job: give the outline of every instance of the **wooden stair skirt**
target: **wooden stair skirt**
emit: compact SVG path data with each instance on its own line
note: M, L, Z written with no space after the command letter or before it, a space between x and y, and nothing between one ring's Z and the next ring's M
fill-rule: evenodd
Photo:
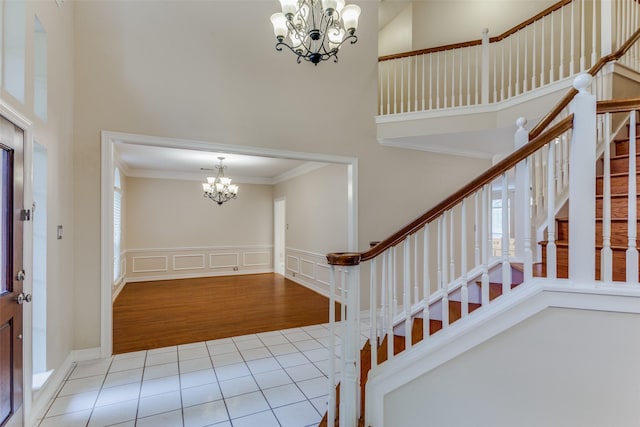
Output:
M368 340L361 350L360 359L361 397L361 413L365 414L365 388L369 372L371 368L371 346ZM411 330L411 343L415 344L423 340L423 319L418 317L414 317ZM449 322L450 324L460 319L462 315L462 305L460 301L449 301ZM387 350L388 342L386 334L377 348L377 363L380 364L386 361L388 352ZM395 355L405 350L405 336L401 335L394 335L393 340L394 355ZM490 301L502 295L502 284L498 283L490 283ZM429 334L432 335L442 329L442 321L433 319L429 319ZM339 427L339 396L340 384L336 388L336 416L335 427ZM481 304L475 303L469 303L468 310L470 313L481 307ZM328 427L327 412L318 427ZM365 427L364 422L364 416L362 416L358 422L358 427ZM511 284L512 289L519 284Z
M614 140L615 155L611 156L610 166L611 180L611 238L613 281L626 281L626 253L628 242L627 232L628 228L628 209L629 149L629 139ZM568 249L569 227L568 218L559 216L556 220L556 226L557 278L568 278ZM600 256L602 247L603 211L603 176L599 174L596 178L596 233L595 240L596 250L595 263L596 267L595 276L599 280L601 272ZM540 243L542 250L542 275L546 277L546 268L547 240ZM637 154L635 176L637 188L640 188L640 154ZM636 140L636 152L640 153L640 136ZM640 214L640 193L636 201L636 209ZM640 237L640 220L635 227ZM636 277L629 280L637 280L639 276ZM640 132L640 123L637 128ZM600 166L597 170L603 170Z

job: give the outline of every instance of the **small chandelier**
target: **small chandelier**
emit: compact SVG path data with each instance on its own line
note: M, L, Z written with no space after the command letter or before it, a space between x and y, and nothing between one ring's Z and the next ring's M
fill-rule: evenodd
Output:
M224 157L218 157L220 164L215 166L218 172L216 177L207 177L207 182L202 184L204 192L204 197L207 197L219 205L232 199L237 199L238 187L239 186L231 184L231 179L224 176L224 169L227 167L222 164Z
M297 60L298 64L303 59L316 65L320 62L333 57L334 63L338 61L338 50L349 39L351 44L357 43L356 31L361 10L359 6L353 4L345 5L345 0L279 0L282 7L282 12L275 13L271 16L271 20L277 41L275 50L282 51L283 46L289 49L298 56Z

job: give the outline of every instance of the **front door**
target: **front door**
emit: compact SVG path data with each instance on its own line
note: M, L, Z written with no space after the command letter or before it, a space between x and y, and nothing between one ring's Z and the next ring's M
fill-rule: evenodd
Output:
M20 407L22 403L23 326L22 322L23 316L22 303L26 301L23 292L24 272L22 262L22 240L23 234L21 212L23 205L23 153L24 131L0 116L0 426L5 424Z

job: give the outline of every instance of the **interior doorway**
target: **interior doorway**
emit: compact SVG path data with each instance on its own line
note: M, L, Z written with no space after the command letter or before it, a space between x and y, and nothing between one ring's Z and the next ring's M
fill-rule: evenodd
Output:
M274 272L283 276L285 275L285 259L286 237L286 207L284 198L274 199Z

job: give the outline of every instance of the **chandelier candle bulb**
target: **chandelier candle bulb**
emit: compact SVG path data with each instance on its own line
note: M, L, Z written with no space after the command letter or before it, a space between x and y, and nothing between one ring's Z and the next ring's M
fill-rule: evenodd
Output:
M357 42L356 32L361 11L360 7L356 5L346 5L344 0L279 0L283 12L274 13L271 18L276 40L276 50L281 51L286 47L297 56L297 62L300 63L303 59L316 65L320 62L333 58L334 62L338 61L338 53L341 47L348 40L352 45Z

